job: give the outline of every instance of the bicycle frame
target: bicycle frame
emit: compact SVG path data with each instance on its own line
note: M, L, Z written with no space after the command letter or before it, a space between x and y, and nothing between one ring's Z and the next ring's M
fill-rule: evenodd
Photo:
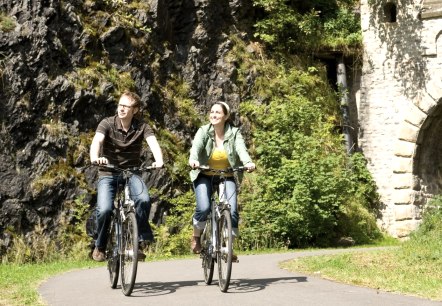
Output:
M214 190L212 191L211 204L211 209L210 216L212 220L212 225L217 225L220 218L223 210L228 210L230 214L230 205L227 200L226 196L226 190L225 181L226 177L223 175L219 177L221 181L217 184L213 184L213 186L218 185L218 200L216 196L217 192ZM212 250L211 254L212 258L216 258L218 252L221 252L221 247L218 238L218 226L212 226L212 241L213 243L212 247L215 246L215 252Z
M117 222L115 222L116 232L117 238L118 236L117 243L118 255L121 255L126 252L123 250L121 230L121 226L125 221L129 212L135 213L135 202L131 199L130 195L130 191L128 183L129 179L132 174L127 172L122 172L125 181L123 191L119 186L118 188L114 203L114 209L113 209ZM134 256L134 254L123 254L126 255Z
M109 169L116 170L122 178L122 183L118 182L114 202L110 224L106 256L108 263L108 268L110 277L111 287L116 289L118 281L119 274L121 274L122 291L127 296L131 294L134 287L136 277L138 262L138 229L135 208L135 203L130 192L129 181L135 171L144 171L154 169L154 167L150 167L121 169L113 165L101 165Z
M211 208L205 228L202 234L202 240L203 249L200 256L203 262L204 275L206 284L210 284L212 280L214 268L214 262L218 262L219 286L222 292L226 292L229 286L231 274L233 251L233 236L232 231L231 208L227 198L226 185L227 173L232 173L238 171L243 171L244 167L232 169L218 170L205 167L198 168L206 171L209 170L217 176L217 182L212 181ZM218 187L217 192L215 187Z

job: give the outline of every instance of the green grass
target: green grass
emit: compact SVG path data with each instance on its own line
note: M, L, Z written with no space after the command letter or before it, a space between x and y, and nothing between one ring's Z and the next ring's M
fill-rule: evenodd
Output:
M442 265L424 261L419 264L411 264L407 258L404 258L402 248L396 249L367 252L359 252L347 254L321 256L317 257L306 257L282 263L280 267L293 271L298 271L349 284L373 288L385 291L393 292L436 300L442 300Z
M418 232L408 241L401 244L396 248L392 248L367 252L360 252L356 251L351 253L313 257L304 257L282 263L281 267L288 270L301 272L348 284L373 288L385 291L442 301L442 240L439 232L431 230Z
M44 305L37 290L39 285L45 280L50 277L64 272L76 269L91 268L102 266L105 264L101 263L97 263L88 259L87 261L67 261L39 264L4 264L0 265L0 286L1 288L0 305Z
M423 214L423 221L418 229L410 235L410 239L402 243L396 248L366 252L356 252L344 254L301 258L283 263L281 267L293 271L302 272L345 283L374 288L384 291L388 291L435 300L442 302L442 196L436 196L426 207Z

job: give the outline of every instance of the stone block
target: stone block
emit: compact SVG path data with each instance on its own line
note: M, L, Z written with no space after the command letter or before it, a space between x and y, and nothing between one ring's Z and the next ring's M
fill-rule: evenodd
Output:
M405 122L404 122L401 127L399 134L399 139L411 142L416 142L419 132L419 128L409 123Z
M417 229L420 223L420 221L416 220L405 220L401 221L397 221L395 225L396 231L395 229L396 235L399 239L400 238L408 237L411 232Z
M415 214L414 209L414 205L408 204L410 205L395 205L395 220L398 221L409 220L413 219Z
M415 126L420 127L427 117L427 114L417 107L413 105L408 111L406 115L405 116L405 121L406 121Z
M407 189L412 188L413 180L413 174L411 173L396 173L392 176L393 186L396 189Z
M396 173L412 173L412 158L402 157L396 157L394 160L393 172Z
M429 95L435 100L438 101L441 97L442 99L442 85L440 81L441 80L437 81L433 79L434 80L432 80L426 84L426 90Z
M405 204L411 204L413 199L413 191L409 189L394 189L392 193L392 200L394 204L400 204L398 205Z
M400 140L398 141L397 141L395 146L394 153L396 156L403 157L411 157L414 155L415 149L416 144L413 142L411 142Z
M426 93L418 100L417 101L417 105L423 112L427 113L427 114L431 112L431 110L437 105L437 101L439 100L436 100L427 93Z

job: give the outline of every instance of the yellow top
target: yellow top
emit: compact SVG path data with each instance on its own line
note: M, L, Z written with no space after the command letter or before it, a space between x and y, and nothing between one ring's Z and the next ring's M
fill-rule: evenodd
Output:
M221 170L230 167L229 160L228 162L227 152L223 149L215 148L212 152L211 156L209 158L208 163L209 167L214 169ZM204 173L207 175L216 175L216 173L214 172L209 171ZM233 174L229 173L230 174L226 174L226 176L233 176Z

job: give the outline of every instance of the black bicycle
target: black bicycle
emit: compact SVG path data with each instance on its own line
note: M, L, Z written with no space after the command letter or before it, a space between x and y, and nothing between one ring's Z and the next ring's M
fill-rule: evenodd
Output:
M138 238L138 229L135 211L135 204L131 197L129 186L128 182L133 173L147 171L158 168L152 167L145 167L125 169L121 169L113 165L99 165L118 173L123 177L124 183L118 186L110 222L106 253L107 267L109 272L111 287L115 289L118 283L119 275L121 275L121 287L124 294L128 297L132 292L135 284L138 262L138 251L139 247Z
M220 170L208 168L200 165L199 169L203 171L209 171L219 177L219 181L213 184L211 199L211 211L208 216L206 224L201 236L201 243L202 249L200 255L202 259L202 266L204 274L205 283L210 285L213 279L214 267L214 263L217 262L218 267L219 287L222 292L227 292L230 282L232 268L233 248L232 222L230 205L226 196L226 175L230 173L246 171L246 167L231 168Z

